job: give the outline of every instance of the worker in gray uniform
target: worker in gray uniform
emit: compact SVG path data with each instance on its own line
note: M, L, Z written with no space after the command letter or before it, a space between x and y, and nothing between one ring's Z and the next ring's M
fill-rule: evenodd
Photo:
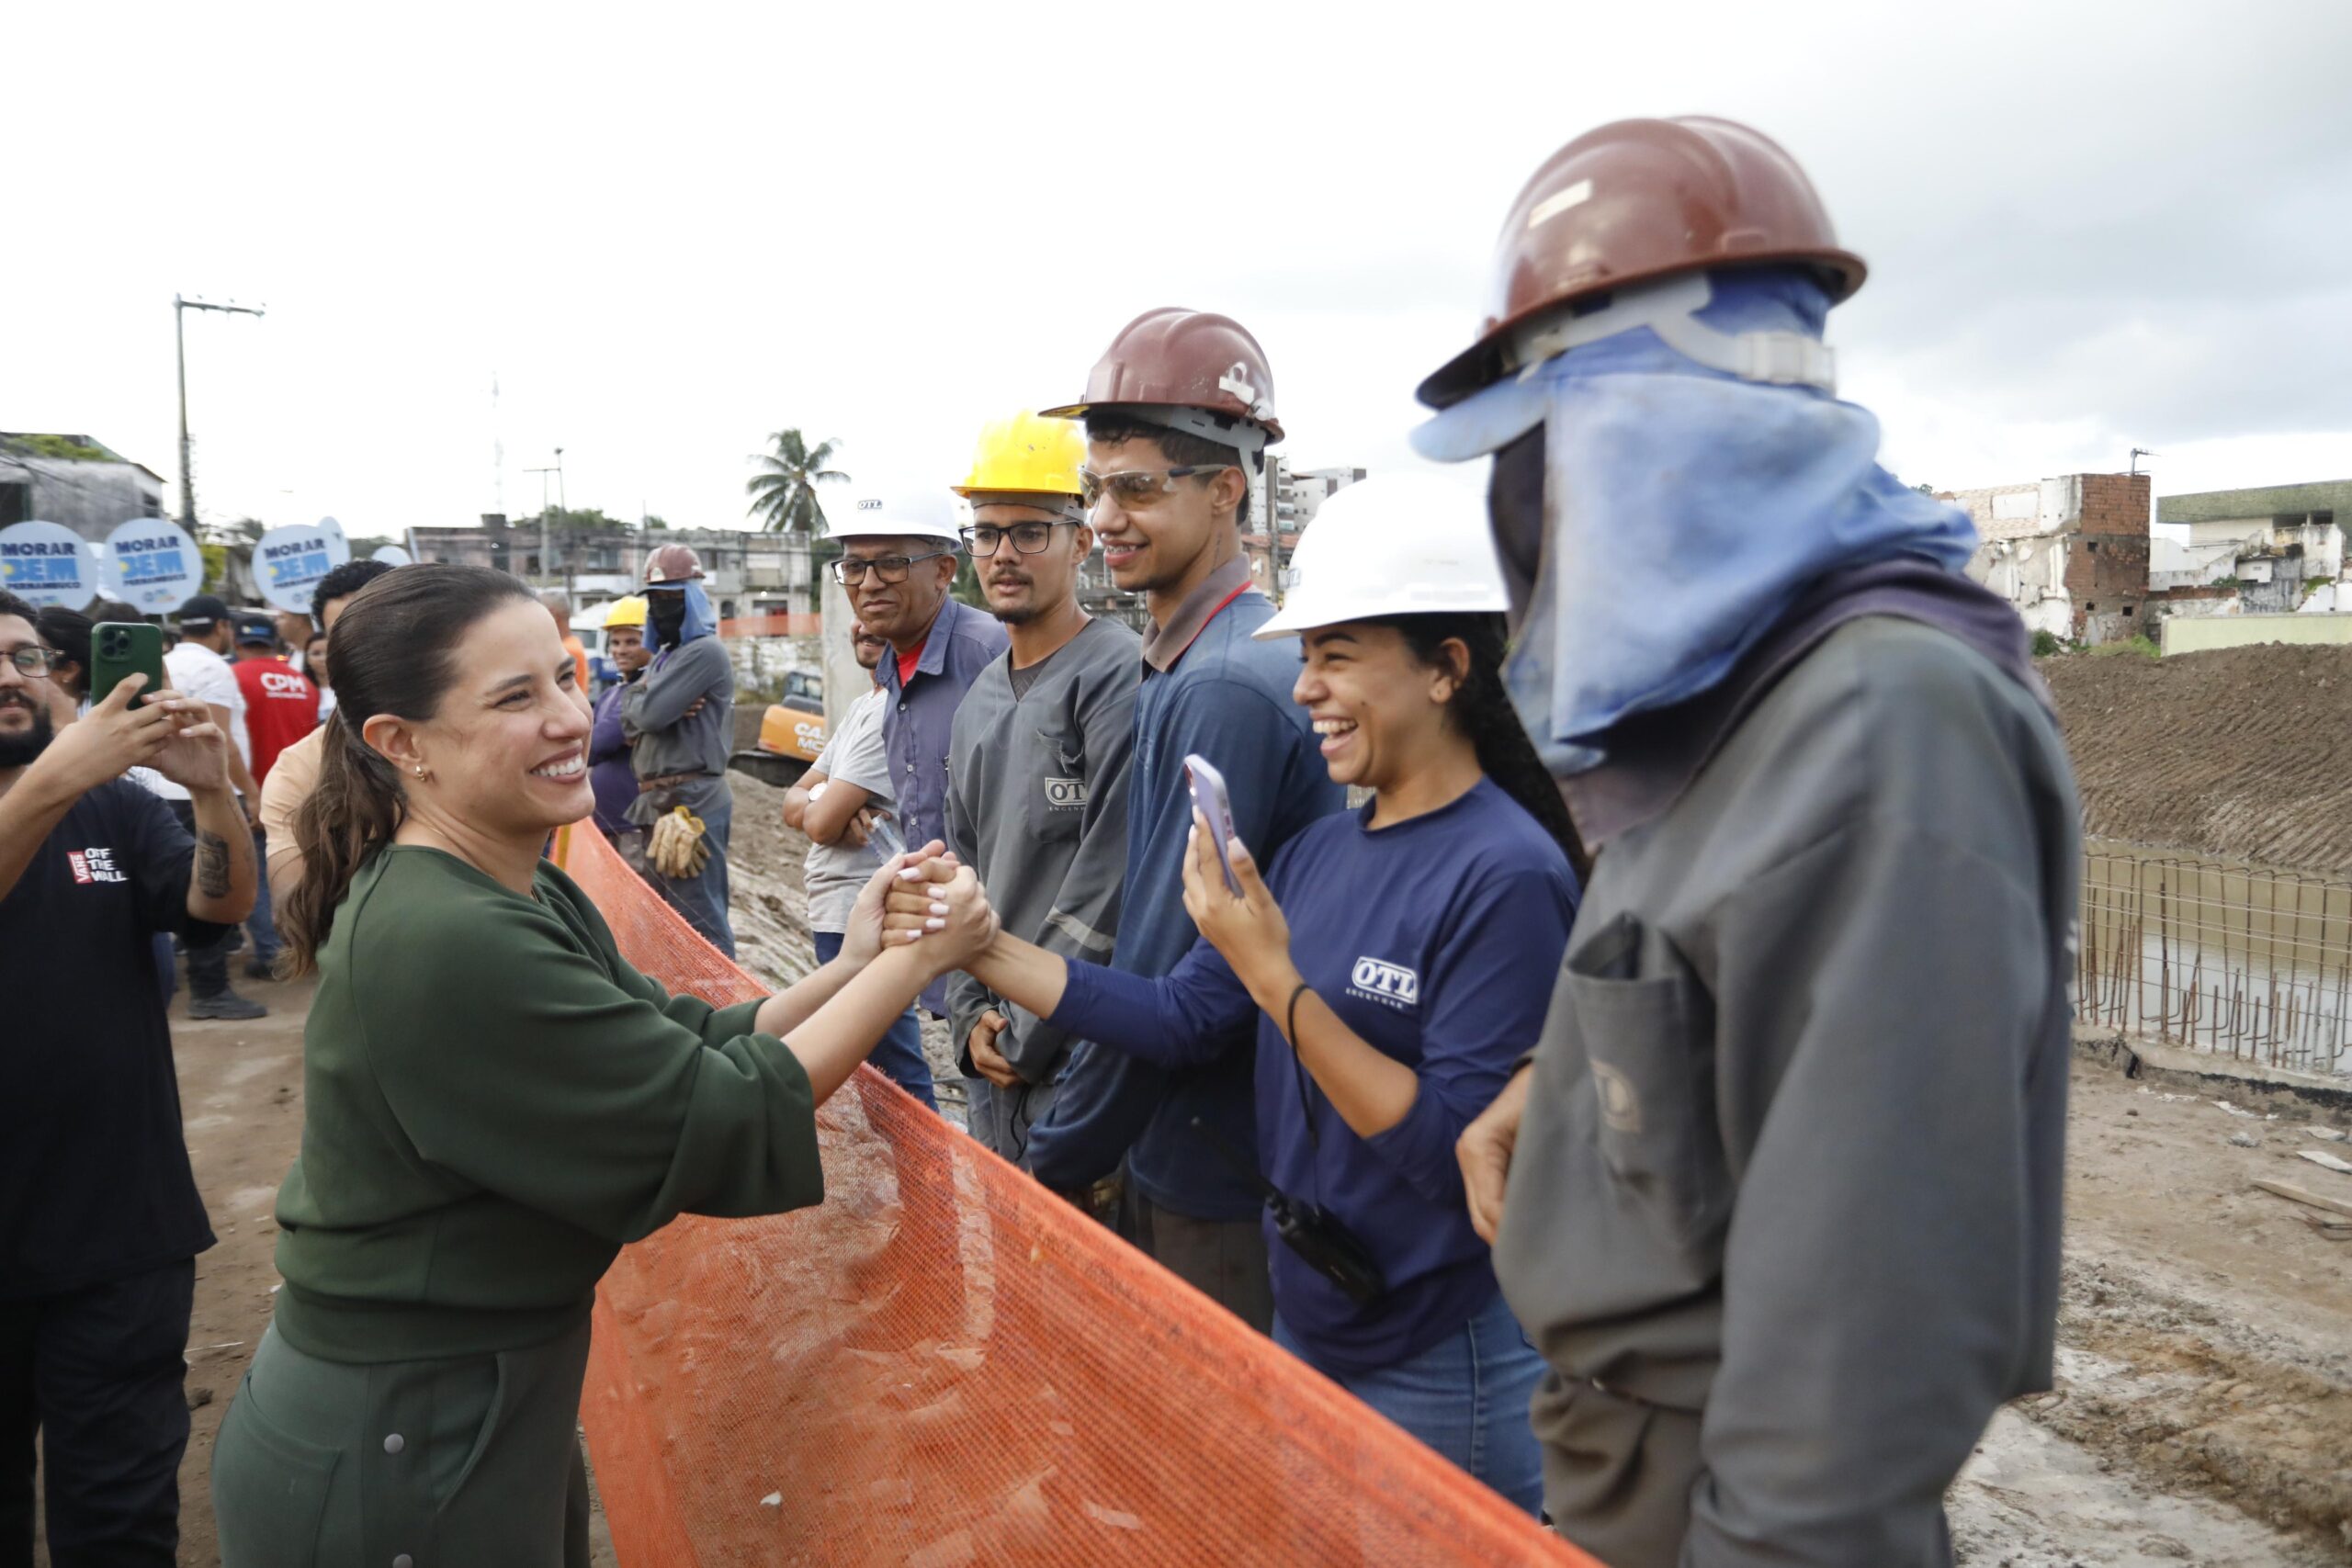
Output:
M955 490L973 504L973 523L961 531L991 612L1010 633L1009 651L986 666L965 694L952 727L946 816L951 848L981 876L1006 930L1075 962L1108 963L1114 950L1125 861L1126 786L1141 665L1139 636L1119 622L1091 617L1077 601L1078 573L1095 546L1080 494L1085 440L1076 424L1023 412L983 430L970 476ZM1062 1031L990 993L975 977L959 972L949 979L949 1018L967 1081L970 1133L1008 1161L1024 1165L1029 1128L1049 1107L1073 1043Z
M647 563L645 584L649 631L658 649L643 677L629 688L621 706L624 732L635 741L631 754L640 793L626 813L629 821L648 829L648 879L704 938L732 959L735 950L729 916L728 847L733 798L726 775L733 727L733 670L718 631L697 554L686 545L666 545L653 551ZM697 825L708 858L697 868L661 867L654 853L656 824L682 807Z
M1596 863L1533 1058L1459 1141L1466 1193L1511 1307L1551 1368L1532 1401L1549 1514L1559 1532L1614 1568L1928 1568L1952 1561L1941 1498L1999 1404L2052 1383L2079 822L2066 756L2014 611L1960 574L1974 539L1964 515L1902 485L1876 462L1877 422L1834 397L1824 317L1863 281L1799 166L1769 139L1720 118L1621 121L1572 141L1538 171L1507 217L1483 333L1419 390L1439 411L1415 445L1442 461L1493 455L1488 509L1518 635L1505 680Z

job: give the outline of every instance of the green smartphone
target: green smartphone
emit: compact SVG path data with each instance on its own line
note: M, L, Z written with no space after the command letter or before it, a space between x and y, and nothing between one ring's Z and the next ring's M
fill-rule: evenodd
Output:
M131 701L134 707L144 702L149 694L164 687L162 628L146 622L109 622L97 624L92 630L92 666L88 694L93 704L104 701L122 680L134 673L145 673L147 681Z

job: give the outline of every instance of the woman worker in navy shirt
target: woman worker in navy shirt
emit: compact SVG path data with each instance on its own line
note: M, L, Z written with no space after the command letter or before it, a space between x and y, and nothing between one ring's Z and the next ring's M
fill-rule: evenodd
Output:
M1184 898L1203 939L1170 976L1155 980L1064 959L1003 937L970 970L985 986L1075 1033L1169 1066L1182 1066L1258 1012L1257 1153L1266 1178L1286 1196L1317 1203L1363 1244L1385 1287L1361 1301L1268 1228L1278 1341L1515 1504L1536 1510L1542 1473L1527 1407L1541 1365L1500 1296L1487 1247L1470 1226L1453 1145L1539 1036L1578 894L1566 813L1499 683L1505 590L1472 501L1425 480L1384 475L1329 500L1296 551L1297 587L1257 637L1303 636L1304 660L1294 699L1311 712L1331 778L1377 792L1363 809L1322 818L1286 845L1263 881L1241 845L1231 855L1242 897L1227 888L1210 836L1195 826ZM933 918L919 886L893 901L901 930Z

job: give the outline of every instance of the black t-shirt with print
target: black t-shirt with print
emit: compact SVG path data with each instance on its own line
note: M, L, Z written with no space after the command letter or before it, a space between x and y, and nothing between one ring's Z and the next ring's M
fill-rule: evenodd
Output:
M168 1026L151 939L156 931L218 932L185 912L194 846L162 799L126 779L88 791L67 812L0 905L0 1299L50 1294L137 1273L200 1253L214 1242L189 1167Z

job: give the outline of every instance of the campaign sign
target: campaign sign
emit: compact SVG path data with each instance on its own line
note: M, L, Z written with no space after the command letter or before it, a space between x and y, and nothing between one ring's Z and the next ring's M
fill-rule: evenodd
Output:
M201 553L184 530L168 519L141 518L122 522L109 536L107 592L149 615L172 610L198 592L205 572Z
M348 547L337 527L332 535L319 525L293 525L265 532L254 547L252 560L253 574L264 598L276 608L307 615L315 587L333 569L348 559Z
M65 526L46 521L26 521L0 530L0 586L38 606L54 605L79 611L99 595L102 586L103 566L95 547Z

